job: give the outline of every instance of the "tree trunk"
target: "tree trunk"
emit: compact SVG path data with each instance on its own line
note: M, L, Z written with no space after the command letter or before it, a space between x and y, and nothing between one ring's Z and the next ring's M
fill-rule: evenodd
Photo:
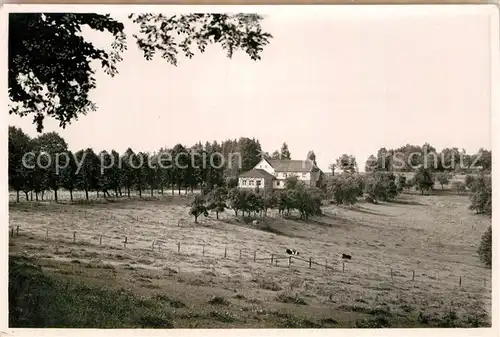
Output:
M41 194L41 198L42 202L44 199L44 192L46 191L42 190Z
M151 187L151 197L153 197L153 187Z
M195 223L197 223L197 220L198 216L196 214L195 216Z
M38 192L35 192L35 201L38 201Z
M130 187L127 187L127 193L129 199L130 197Z
M216 219L219 220L219 212L216 212Z
M57 204L58 201L58 193L57 195L58 189L56 189L58 188L54 189L54 199Z
M142 198L142 190L139 186L139 197Z
M30 200L33 201L33 191L30 191Z
M20 202L19 198L20 192L19 194L19 190L15 191L17 192L16 196L16 200L18 204Z
M25 193L26 201L29 201L29 197L28 192L23 192Z
M160 188L161 192L161 195L165 194L164 193L164 188L162 184L161 186L161 190Z
M97 190L97 198L99 198L99 190Z
M85 189L85 194L87 202L89 200L89 196L88 191L89 190Z
M173 183L171 185L171 195L173 196L174 195L174 191L175 187Z
M70 201L73 202L73 190L71 189L69 190L70 194Z

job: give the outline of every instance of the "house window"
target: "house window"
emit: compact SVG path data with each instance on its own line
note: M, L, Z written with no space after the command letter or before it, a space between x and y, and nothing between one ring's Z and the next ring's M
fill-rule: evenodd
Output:
M242 180L242 185L247 185L247 181L246 180Z
M287 178L287 173L283 173L284 178Z
M249 183L250 186L253 186L254 185L254 181L252 180L250 180Z
M256 185L259 186L261 185L261 181L259 179L257 182L256 180Z
M306 173L302 173L302 178L306 178Z
M280 181L277 181L276 184L278 186L280 186Z

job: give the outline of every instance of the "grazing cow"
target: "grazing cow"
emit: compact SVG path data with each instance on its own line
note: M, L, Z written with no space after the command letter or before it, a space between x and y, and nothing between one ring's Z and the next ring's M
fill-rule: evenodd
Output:
M299 252L293 249L286 249L286 253L290 255L299 255Z
M343 259L347 259L350 260L351 259L351 255L345 254L343 252L342 257Z

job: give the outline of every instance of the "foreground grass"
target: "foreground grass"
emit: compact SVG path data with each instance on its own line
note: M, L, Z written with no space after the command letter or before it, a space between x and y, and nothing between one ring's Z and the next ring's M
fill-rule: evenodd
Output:
M239 294L228 297L214 296L202 306L194 306L188 302L172 298L169 294L158 292L139 295L136 289L125 289L117 284L113 287L105 287L89 282L44 270L35 259L22 256L10 256L9 265L9 326L13 328L176 328L229 328L234 327L261 328L332 328L449 327L474 327L489 326L486 315L480 312L459 316L453 311L437 314L414 312L403 317L383 307L369 310L360 306L351 307L345 306L344 310L360 316L353 320L347 321L342 319L343 315L336 315L317 317L305 317L274 308L267 303L253 304L249 306L241 303L252 301ZM308 306L306 302L296 297L277 296L280 302L291 302L295 305Z
M172 327L170 314L162 305L162 301L148 301L125 291L105 289L89 286L79 282L47 275L35 264L33 260L21 257L11 257L9 263L9 327L38 328L132 328L168 328Z

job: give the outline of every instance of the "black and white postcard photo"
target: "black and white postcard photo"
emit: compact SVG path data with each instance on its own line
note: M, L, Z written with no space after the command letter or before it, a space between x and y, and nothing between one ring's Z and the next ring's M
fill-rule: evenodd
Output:
M290 329L354 335L379 328L385 331L454 328L451 335L498 336L498 305L493 210L495 120L500 112L498 8L492 5L340 6L236 6L42 5L12 6L2 7L3 107L3 215L5 324L0 333L15 336L27 329L157 329L255 329Z

